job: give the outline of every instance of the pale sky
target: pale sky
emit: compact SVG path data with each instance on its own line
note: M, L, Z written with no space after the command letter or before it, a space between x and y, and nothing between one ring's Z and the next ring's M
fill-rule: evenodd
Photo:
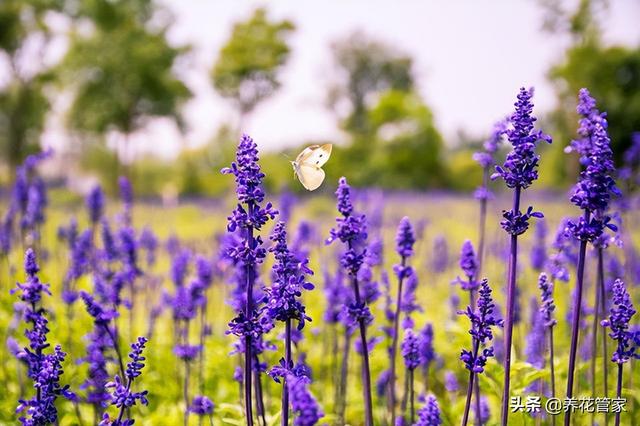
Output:
M262 1L213 0L161 0L175 15L176 21L168 37L173 44L191 44L194 49L187 62L181 65L185 79L196 95L184 110L190 129L183 141L172 126L160 121L134 138L137 144L166 157L174 155L184 143L194 146L207 142L223 122L236 118L230 104L215 93L209 82L209 72L219 49L226 42L234 21L247 18L257 6L266 6L272 18L292 20L298 27L291 37L292 55L282 74L283 87L276 95L259 106L242 129L252 135L261 148L277 148L296 145L311 139L342 139L333 118L323 106L332 68L329 44L357 30L394 45L414 58L419 92L434 112L437 125L447 139L453 140L459 128L468 134L482 136L490 130L493 122L510 112L519 86L535 86L536 113L541 114L553 107L553 91L545 76L549 66L561 58L568 40L541 32L541 11L535 0L453 1L384 0ZM609 43L640 44L640 2L633 0L611 0L611 6L604 18L605 38Z

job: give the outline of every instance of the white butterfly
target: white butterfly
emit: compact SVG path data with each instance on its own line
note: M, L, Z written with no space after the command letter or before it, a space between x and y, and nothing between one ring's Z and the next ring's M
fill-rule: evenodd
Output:
M328 160L331 154L332 148L332 144L325 144L323 145L312 145L304 149L297 157L295 161L291 161L295 175L301 183L307 190L312 191L318 188L322 183L325 178L325 173L321 168Z

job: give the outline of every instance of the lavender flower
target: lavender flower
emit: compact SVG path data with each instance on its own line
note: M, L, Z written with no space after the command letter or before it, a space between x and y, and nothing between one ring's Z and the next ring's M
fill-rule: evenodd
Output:
M442 421L440 415L440 410L436 398L432 395L428 395L425 402L424 406L418 411L418 420L413 426L438 426L442 424Z
M503 166L496 166L496 173L492 174L492 179L499 177L503 179L507 187L514 190L513 206L511 210L503 211L503 219L500 224L511 237L511 247L509 259L509 271L507 295L507 309L505 339L504 380L502 404L502 425L506 426L509 412L511 349L515 307L514 300L516 295L517 251L517 236L523 234L528 228L531 217L540 218L544 217L541 212L535 212L531 206L523 213L520 209L521 192L533 184L538 177L539 156L535 151L537 143L542 140L551 143L551 137L538 130L534 130L534 123L536 119L532 114L533 106L531 99L533 95L533 89L528 90L521 88L515 104L516 108L510 119L512 127L506 131L507 137L513 148L507 156Z
M546 245L545 241L547 233L547 226L545 220L541 220L536 222L533 245L531 249L530 256L530 261L532 268L540 272L545 265L546 261Z
M535 148L538 142L542 140L551 143L551 137L538 130L534 130L534 123L537 119L532 116L533 105L531 101L533 94L533 89L527 90L522 87L517 97L519 101L515 102L516 109L510 120L512 127L505 132L514 149L509 153L503 166L496 166L496 173L491 177L494 179L501 176L508 188L517 189L515 188L527 189L538 177L538 171L539 155L535 154Z
M435 357L435 352L433 344L434 338L433 327L431 323L427 323L420 332L420 344L421 364L425 370L425 377L426 375L426 370L430 364L434 361Z
M383 264L384 255L384 243L381 237L377 236L372 239L367 248L367 254L365 263L371 266L378 266Z
M70 400L75 400L75 394L69 391L68 385L61 386L62 364L66 354L62 351L60 346L56 345L52 353L47 354L43 351L51 345L47 342L48 326L48 321L45 315L46 311L41 305L43 293L51 295L48 284L41 283L38 276L39 268L34 251L28 248L25 254L24 268L27 275L26 283L17 283L17 288L10 293L20 292L20 299L27 305L23 313L25 322L32 327L24 332L29 341L29 347L22 350L17 356L27 364L29 378L33 380L33 384L36 394L29 400L20 400L16 412L22 412L26 410L26 416L21 416L18 420L24 425L43 425L57 422L58 418L55 403L58 396L62 396Z
M422 362L422 357L420 351L421 346L420 337L418 334L414 333L412 329L406 329L404 333L404 339L401 346L401 352L408 375L408 389L406 389L405 400L409 400L410 406L409 417L412 424L415 419L414 399L415 401L414 382L414 371Z
M76 239L71 252L71 262L63 283L63 291L62 296L64 301L69 304L76 300L77 296L71 285L81 277L89 272L91 268L91 256L94 248L93 243L93 235L91 230L86 230Z
M503 137L506 132L509 121L506 118L495 123L493 130L489 138L483 145L484 151L477 152L473 154L473 159L483 168L483 177L482 184L476 190L474 194L475 198L481 201L481 214L486 214L486 201L492 197L491 191L488 188L489 170L495 165L496 161L495 156L503 141ZM483 222L481 226L485 224Z
M488 422L491 416L489 404L487 398L483 396L480 401L479 405L478 404L474 405L474 413L480 425L486 425ZM479 413L477 412L479 406Z
M278 222L271 238L275 245L269 250L274 253L276 261L273 267L274 282L267 295L268 301L266 308L266 312L270 319L285 322L291 320L298 320L298 329L301 330L304 326L305 322L310 320L305 311L305 307L299 299L302 294L302 290L310 290L314 288L313 284L305 281L305 275L314 273L307 267L308 259L298 263L287 247L285 226L284 222Z
M460 260L460 267L467 277L471 279L476 275L478 266L473 247L471 241L467 240L462 245Z
M477 161L482 168L482 183L476 190L474 195L480 204L480 220L478 224L478 251L476 271L473 275L473 279L469 279L470 282L474 282L475 278L479 277L482 269L482 263L484 258L487 215L487 202L494 196L489 189L490 170L496 165L496 155L506 133L509 120L506 118L495 124L490 137L484 144L484 151L475 153L472 158ZM472 300L474 295L470 293ZM475 397L479 398L479 394Z
M154 266L156 259L156 253L159 243L157 238L150 227L144 227L140 235L138 243L139 247L146 251L146 262L148 267Z
M177 358L181 360L186 362L190 362L196 359L201 352L203 348L199 345L183 344L178 344L174 346L173 351Z
M445 235L439 235L435 237L432 253L433 251L433 257L431 262L431 266L434 273L441 273L445 271L448 266L449 262L448 255L448 244Z
M132 281L137 276L141 274L141 272L137 264L137 260L138 256L137 251L138 249L137 240L134 229L129 226L125 226L119 229L118 235L120 243L120 252L125 269L125 270L130 276Z
M306 313L306 308L300 299L303 290L311 290L315 287L311 283L306 281L305 276L313 273L307 266L308 262L307 258L299 260L289 251L286 240L285 222L280 221L276 225L271 239L275 244L270 250L275 255L275 262L272 270L274 281L267 293L267 304L265 308L266 314L271 321L280 321L285 322L285 358L283 358L285 369L293 369L293 362L291 356L291 346L292 342L291 329L291 323L293 319L298 322L297 329L302 330L306 321L312 320ZM282 410L283 424L288 424L289 411L289 392L285 376L285 380L282 398Z
M341 257L341 266L348 272L353 284L354 294L354 301L347 307L347 311L353 322L358 321L362 347L364 392L365 410L365 424L369 426L373 425L373 410L371 398L371 381L369 367L369 359L367 346L366 327L373 319L368 307L360 294L358 279L358 272L364 261L366 254L366 244L367 232L365 215L355 214L351 198L351 189L348 184L346 178L342 177L339 182L338 188L336 192L338 212L342 215L336 219L337 226L330 231L330 236L326 243L330 244L334 241L339 240L346 245L346 250Z
M119 259L120 255L119 249L117 245L113 234L110 227L108 220L104 217L101 222L101 236L103 248L101 253L104 259L108 262L114 262Z
M484 371L484 367L490 357L494 356L494 351L492 346L484 347L480 353L480 346L493 339L492 327L496 326L503 327L503 320L497 319L494 314L495 306L491 296L491 290L486 279L483 279L480 285L478 302L475 310L468 306L464 314L468 317L471 322L471 328L469 332L473 338L473 347L471 351L463 349L461 353L460 358L470 373L465 410L462 425L467 424L473 386L476 376Z
M405 366L407 369L412 370L416 369L421 363L422 359L420 351L421 344L420 340L419 335L415 334L412 329L406 329L404 335L404 339L401 346L402 355L404 360Z
M245 405L247 422L248 426L252 426L253 422L252 408L252 391L251 368L253 357L252 352L252 340L260 337L264 330L263 325L258 321L254 304L253 288L257 272L257 265L261 263L266 256L266 252L262 245L262 240L260 236L255 236L253 231L259 231L268 220L274 218L277 212L269 202L265 207L260 207L266 196L261 187L264 176L260 169L257 146L253 140L247 135L243 135L237 148L236 161L229 167L222 170L222 174L233 174L235 178L238 203L232 214L228 218L227 231L233 234L238 228L244 239L241 244L232 248L227 255L237 263L244 266L243 288L246 293L244 309L229 324L230 332L244 339L245 355L245 376L244 380L245 388Z
M201 416L208 415L208 416L212 415L215 407L213 403L207 396L200 395L194 397L190 406L189 411L194 414Z
M458 276L454 282L455 283L459 283L462 289L466 291L470 291L472 293L477 289L479 284L476 280L476 276L478 271L478 262L474 250L474 248L470 240L465 240L462 246L461 251L459 264L462 271L464 272L466 279L462 279ZM473 295L470 296L473 300Z
M544 357L545 345L545 338L546 324L537 303L536 299L532 297L531 304L531 316L530 323L532 326L529 333L526 338L525 353L526 360L535 367L539 369L543 368L545 363Z
M188 272L189 264L191 258L191 254L190 250L186 249L181 249L183 250L176 251L172 259L170 274L172 280L175 286L178 287L184 286L184 282Z
M446 371L445 374L444 384L447 391L447 392L454 393L459 391L459 384L456 375L451 371Z
M285 223L289 223L291 218L291 213L297 201L297 198L294 194L287 190L286 190L281 193L279 200L279 219Z
M502 327L504 322L494 316L495 305L491 297L491 290L486 279L483 279L480 285L479 294L479 298L476 309L473 311L469 305L463 313L468 317L471 322L472 326L468 333L472 335L477 346L493 339L493 334L491 328L495 326ZM493 348L487 346L481 355L474 355L472 351L463 350L460 358L465 364L465 368L474 373L483 373L487 359L493 355Z
M100 185L95 185L88 194L86 198L86 205L88 210L90 222L95 226L97 225L101 218L104 212L104 205L105 203L104 194Z
M577 222L569 222L568 227L569 231L579 240L593 241L598 238L606 227L616 230L615 226L609 222L611 217L604 215L612 196L619 196L620 192L616 185L612 175L615 171L607 128L608 126L604 113L600 113L595 106L595 101L590 95L587 89L580 89L578 111L581 115L579 133L581 138L572 142L572 146L580 155L580 161L585 167L581 173L580 178L573 191L570 201L587 213L598 213L591 220L587 214Z
M601 321L603 326L610 328L609 336L616 342L617 346L612 356L611 360L618 365L617 392L617 398L621 398L623 365L633 357L640 359L640 352L636 353L638 345L640 342L640 332L633 332L629 331L629 324L636 311L633 306L630 296L626 289L624 282L617 278L613 285L613 306L610 310L609 319ZM616 412L616 426L620 425L620 413Z
M309 380L306 376L298 377L293 374L288 374L286 382L291 398L292 411L296 416L293 422L293 426L314 426L324 415L316 401L308 389Z
M553 327L557 322L552 314L555 310L555 304L553 298L553 283L549 281L547 276L544 272L539 275L538 285L541 292L541 300L540 311L546 327Z
M602 321L602 325L611 329L609 336L617 342L617 347L613 354L612 359L614 363L621 364L626 363L635 353L632 343L633 336L629 331L629 324L631 319L636 312L634 308L629 294L622 280L616 279L613 285L613 306L610 311L610 315L608 319Z
M21 223L22 229L30 231L35 240L39 237L37 228L43 224L45 220L45 215L44 211L48 202L45 183L41 178L36 176L33 179L28 191L28 196L26 210L22 218Z
M396 251L400 257L400 263L394 266L394 271L398 279L398 284L396 305L393 322L392 342L390 356L390 365L391 375L389 387L389 404L388 408L392 415L391 418L393 424L395 421L395 412L396 398L395 394L396 372L396 356L398 343L400 311L406 312L406 324L408 328L413 325L409 318L411 312L416 309L415 296L415 290L417 286L417 278L412 267L408 265L408 261L413 254L413 247L416 240L413 228L408 217L404 216L401 220L399 224L396 236ZM403 290L403 284L405 284L406 279L407 288Z
M617 232L617 227L611 223L611 217L606 214L611 197L620 194L612 175L615 171L607 128L606 114L598 112L595 100L589 93L587 89L581 89L579 95L579 102L577 110L581 116L578 132L580 138L572 142L568 151L575 150L580 154L580 162L585 168L580 172L580 177L572 192L571 202L583 210L583 216L577 221L568 221L566 231L580 241L580 248L577 271L576 294L573 310L571 342L567 386L567 397L573 397L573 387L582 301L583 283L587 242L594 242L600 239L606 227ZM565 416L565 424L569 425L571 413L567 412ZM599 280L599 285L603 286L603 280Z
M326 308L323 317L324 321L333 324L338 323L341 317L342 307L348 303L347 301L350 297L349 290L344 284L343 280L342 270L338 269L333 277L329 272L325 271L324 276L324 284L323 288L326 301Z
M86 401L95 407L96 412L100 412L110 399L110 395L104 386L108 383L110 377L107 369L107 365L109 357L108 351L112 346L111 338L105 328L101 326L96 326L92 332L87 337L88 340L86 356L78 360L87 364L88 368L87 378L81 386L81 389L88 389L87 394Z
M556 251L548 257L546 265L550 278L553 281L560 280L558 281L568 282L570 277L568 264L577 262L577 256L575 252L575 240L568 236L566 231L569 218L563 218L558 228L551 247Z
M120 195L124 208L124 214L125 224L131 224L131 213L133 206L133 189L131 183L128 178L124 176L119 176L118 183Z
M114 380L106 385L107 389L112 389L111 404L119 408L118 418L112 419L105 412L99 426L128 426L133 424L134 420L130 418L123 419L126 412L139 402L143 405L148 405L148 391L134 392L131 389L134 380L141 375L141 371L145 365L145 357L141 355L147 342L146 337L138 337L137 341L131 344L131 350L128 357L132 360L128 364L125 372L124 381L117 375L114 376Z

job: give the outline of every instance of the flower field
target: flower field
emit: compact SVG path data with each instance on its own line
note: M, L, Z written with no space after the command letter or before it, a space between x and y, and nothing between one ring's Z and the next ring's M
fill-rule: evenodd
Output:
M37 171L47 155L31 156L18 171L11 198L3 201L0 313L3 347L0 353L0 423L83 425L208 425L302 425L479 424L540 425L563 424L640 424L639 323L632 307L640 305L640 219L635 198L624 192L632 178L613 169L604 119L587 91L580 92L578 139L569 145L584 166L578 185L567 194L536 191L537 164L546 160L536 155L536 144L552 139L534 128L532 92L522 89L510 120L497 126L493 137L476 157L486 177L475 194L391 192L349 186L349 176L324 181L337 196L264 193L258 151L250 136L241 137L236 162L218 177L236 181L237 192L220 199L186 202L173 208L136 199L126 178L120 179L120 197L107 199L98 186L82 201L63 198L59 190L49 190ZM608 398L608 414L577 406L553 415L544 411L548 399ZM622 414L611 408L625 399Z

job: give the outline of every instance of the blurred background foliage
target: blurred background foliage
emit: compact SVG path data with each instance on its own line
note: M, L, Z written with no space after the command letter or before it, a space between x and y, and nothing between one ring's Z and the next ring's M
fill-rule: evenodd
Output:
M143 196L217 196L227 191L230 181L218 178L218 170L232 160L235 144L243 123L257 108L287 83L281 78L292 53L290 37L297 30L293 21L272 19L266 9L260 8L233 26L208 72L212 89L228 101L236 118L218 129L208 144L195 148L184 146L180 154L170 161L151 155L136 155L130 146L131 135L159 117L174 123L184 132L184 105L194 95L175 70L188 61L191 46L172 46L166 39L173 22L171 13L152 0L3 0L0 4L0 56L7 75L0 83L0 158L5 171L0 178L6 185L13 169L26 155L39 149L40 138L57 99L65 99L63 111L57 115L69 138L65 161L74 163L74 167L60 167L67 181L78 176L96 175L108 190L114 190L117 175L125 173L133 180L136 192ZM302 190L293 180L288 163L303 147L312 143L339 143L325 169L331 179L347 170L354 184L397 189L441 189L470 190L479 181L480 171L470 155L481 146L482 138L460 133L456 139L445 141L437 126L431 109L418 92L413 59L395 46L359 31L332 42L333 79L326 88L326 104L343 136L339 140L301 141L299 146L280 152L263 152L263 165L270 171L265 184L271 189ZM546 187L564 188L576 173L577 165L566 159L561 150L575 135L575 95L580 87L588 87L608 114L612 139L617 160L629 145L632 132L640 130L640 48L606 45L596 16L608 4L601 0L580 0L573 9L562 9L557 1L537 0L544 13L543 30L570 36L571 43L561 60L549 69L548 78L553 82L557 96L557 107L543 119L543 126L560 142L546 148L542 174ZM69 45L64 56L51 59L46 53L53 42L62 39Z

